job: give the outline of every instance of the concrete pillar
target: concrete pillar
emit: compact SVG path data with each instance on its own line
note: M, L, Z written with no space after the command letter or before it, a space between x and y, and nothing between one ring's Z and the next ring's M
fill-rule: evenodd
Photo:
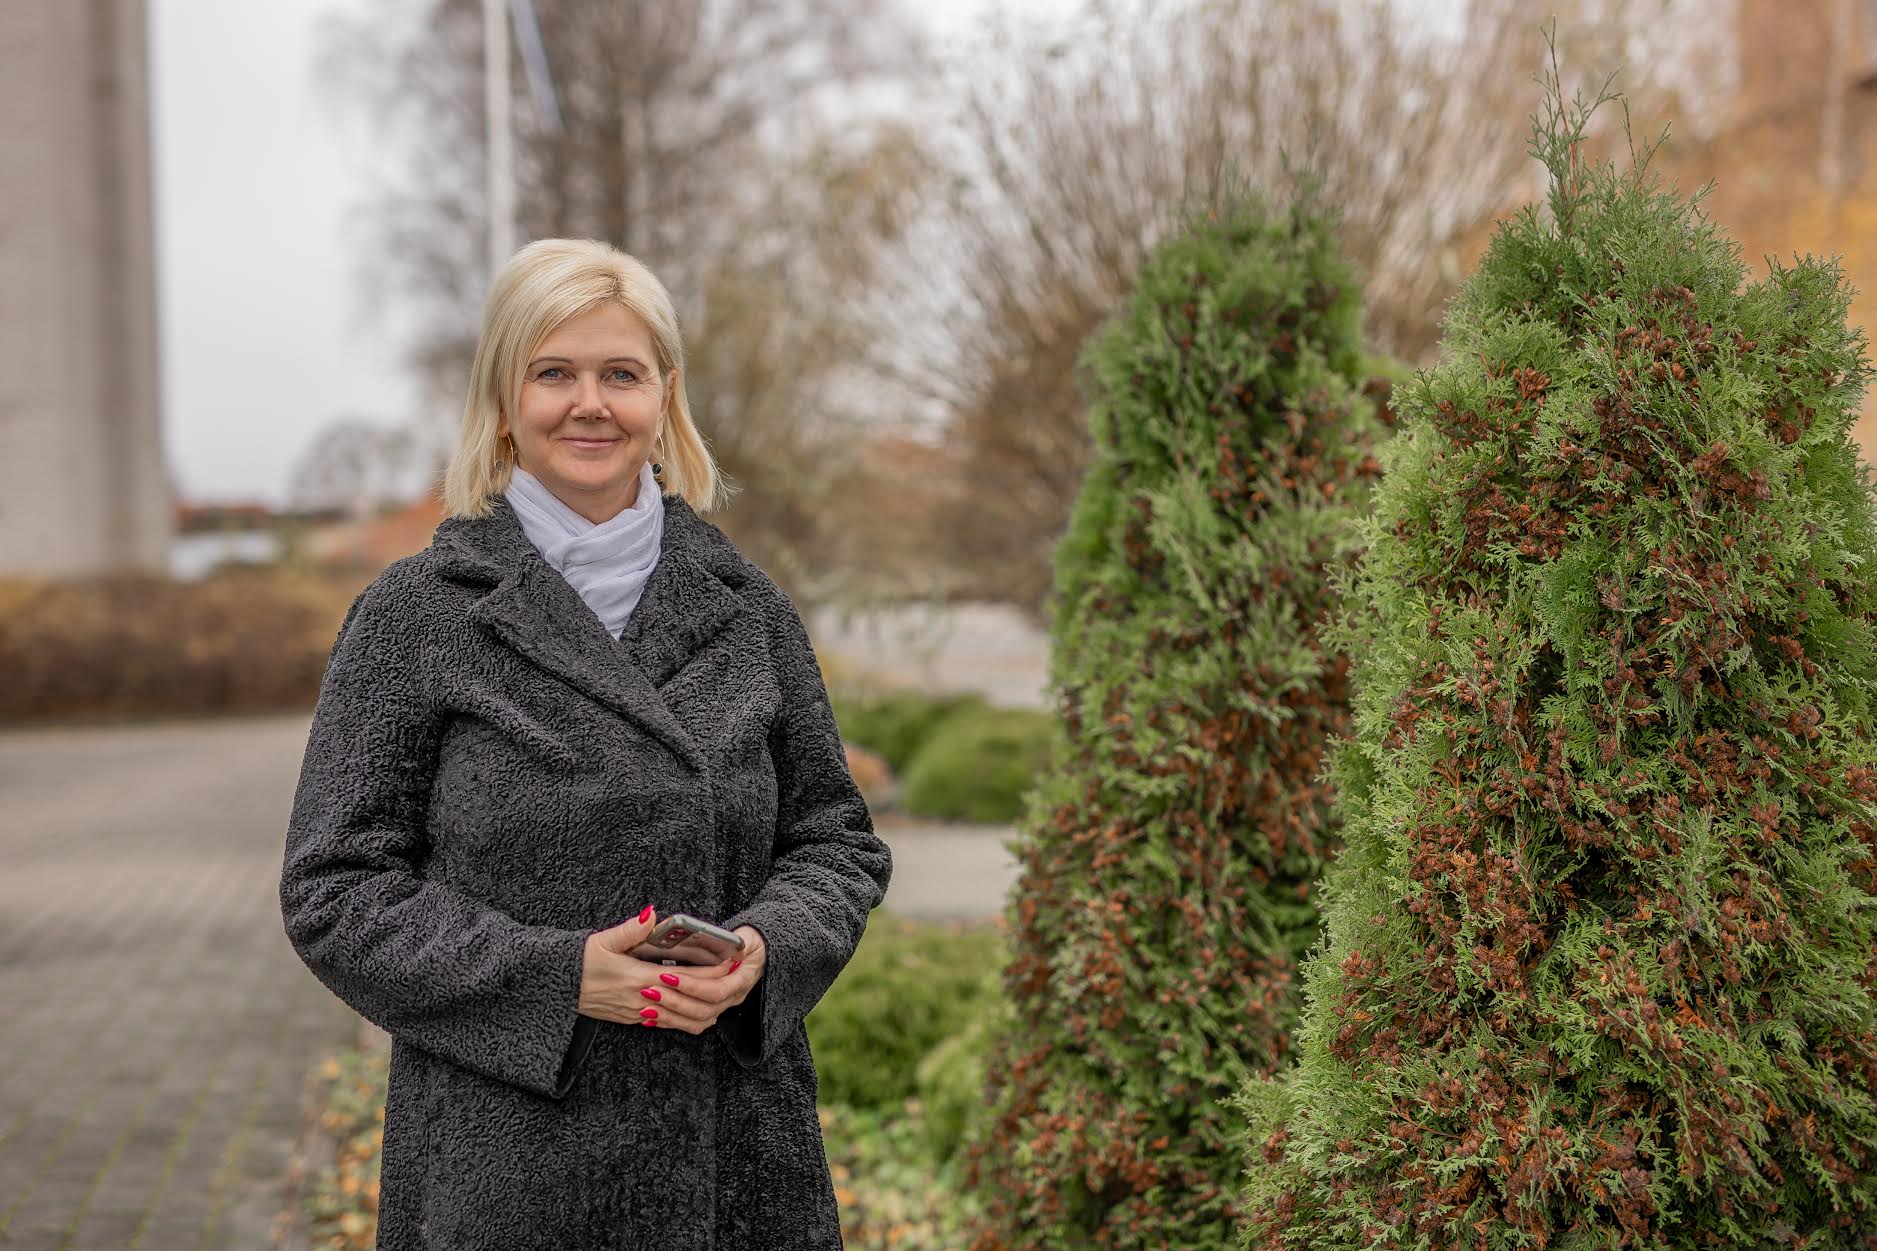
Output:
M0 574L72 576L115 570L166 571L172 520L160 422L151 179L148 49L145 0L3 0L0 8Z

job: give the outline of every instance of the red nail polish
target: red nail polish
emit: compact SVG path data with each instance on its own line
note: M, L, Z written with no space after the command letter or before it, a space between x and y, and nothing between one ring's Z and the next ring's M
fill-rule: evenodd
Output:
M670 973L661 973L659 976L661 981L667 985L675 988L679 986L680 980L678 976Z
M662 999L661 992L655 988L642 988L640 993L645 998L655 1001Z
M729 972L735 972L740 966L742 962L739 958L738 960L733 960L729 967Z
M654 1020L658 1018L658 1009L650 1006L640 1009L640 1016L647 1019Z
M638 916L638 921L641 923L648 921L652 916L654 912L653 906L648 904Z
M648 1027L656 1027L656 1021L651 1019L646 1019L641 1021L641 1025Z

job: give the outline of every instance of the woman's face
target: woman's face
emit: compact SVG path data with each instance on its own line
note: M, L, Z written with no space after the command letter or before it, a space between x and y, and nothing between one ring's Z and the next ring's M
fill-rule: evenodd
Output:
M499 430L513 439L517 461L568 506L597 525L635 503L641 469L650 458L664 421L665 399L677 376L659 377L651 332L639 317L619 304L604 304L563 323L549 334L525 365L517 412L501 416Z

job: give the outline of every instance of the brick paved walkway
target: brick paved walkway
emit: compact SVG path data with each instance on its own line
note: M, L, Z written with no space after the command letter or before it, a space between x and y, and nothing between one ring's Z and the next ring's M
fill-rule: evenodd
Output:
M286 817L307 728L304 716L0 734L0 1248L264 1249L273 1245L286 1165L301 1127L302 1078L316 1059L355 1037L355 1019L304 971L281 932L276 891Z
M356 1019L306 972L281 933L276 890L284 828L307 728L305 716L0 733L0 1247L263 1251L275 1245L287 1164L301 1129L303 1078L316 1060L356 1038ZM1014 873L1001 828L939 826L883 817L880 830L895 848L897 868L887 907L909 917L995 916Z
M883 909L900 916L924 919L984 919L999 916L1006 896L1017 875L1017 864L1004 845L1013 833L1007 827L936 823L887 814L876 819L877 831L894 852L894 873Z

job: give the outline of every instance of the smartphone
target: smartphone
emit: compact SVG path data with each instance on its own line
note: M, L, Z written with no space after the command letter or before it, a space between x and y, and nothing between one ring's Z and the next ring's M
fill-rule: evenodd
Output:
M679 913L662 918L644 942L630 953L637 958L672 964L710 965L737 957L744 948L744 940L735 933L687 914Z

